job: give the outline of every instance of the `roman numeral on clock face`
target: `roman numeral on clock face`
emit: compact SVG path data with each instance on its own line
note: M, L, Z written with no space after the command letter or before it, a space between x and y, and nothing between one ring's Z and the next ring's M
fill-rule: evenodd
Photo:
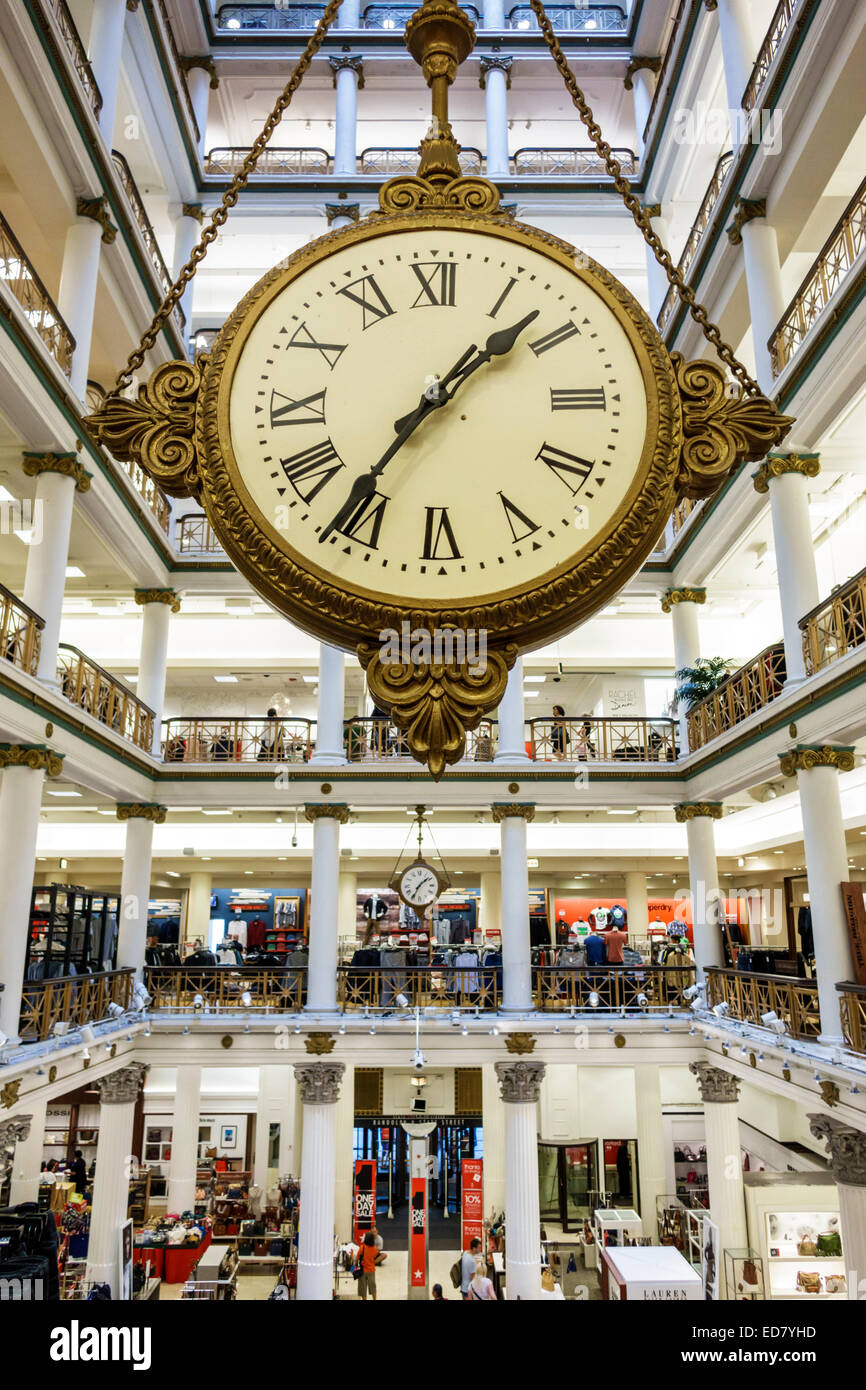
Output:
M539 525L535 523L518 507L506 497L504 493L499 491L498 495L502 504L512 535L513 541L518 542L523 541L540 529Z
M595 463L569 453L545 442L535 457L544 462L565 485L572 495L576 495L591 473Z
M426 514L424 548L422 558L426 560L451 560L462 558L446 507L426 507Z
M492 318L496 318L498 312L513 288L518 283L516 277L511 277L500 294L493 307L489 312L487 316Z
M324 406L325 394L324 390L296 400L273 389L270 406L270 419L271 427L325 422Z
M371 549L377 549L385 509L390 498L375 491L371 497L362 499L344 524L338 528L341 534Z
M411 308L428 306L428 305L453 307L455 303L456 275L456 264L452 261L427 263L412 263L411 268L421 285L420 291Z
M559 389L550 388L551 410L606 409L605 387L597 388Z
M318 342L304 323L296 329L289 342L288 346L294 348L304 348L318 351L332 371L342 354L346 349L347 345L337 345L329 343Z
M566 323L555 329L529 345L531 351L537 356L566 341L581 332L571 320Z
M363 315L362 328L365 330L372 325L393 314L393 310L372 274L354 281L349 285L339 290L338 294L343 295L361 307Z
M282 459L281 463L286 477L299 497L305 502L309 504L318 494L345 466L329 438L289 458Z

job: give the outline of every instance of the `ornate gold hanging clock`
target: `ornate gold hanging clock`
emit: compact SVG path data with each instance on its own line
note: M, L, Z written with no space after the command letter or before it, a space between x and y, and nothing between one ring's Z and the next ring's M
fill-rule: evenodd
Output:
M377 213L315 241L267 274L238 305L207 354L159 368L135 402L110 398L91 424L118 457L134 459L172 495L198 497L225 551L254 587L302 629L360 656L372 695L407 734L410 749L436 776L463 755L466 732L498 705L517 653L568 632L607 601L650 555L678 498L711 494L741 460L762 458L790 424L764 399L731 399L722 367L669 354L647 315L614 276L566 243L506 214L491 182L461 175L447 113L447 89L474 43L474 25L452 0L426 0L406 27L406 41L433 91L433 131L422 143L418 176L396 178L383 187Z
M395 869L388 886L398 894L403 902L422 915L433 905L450 886L450 880L440 859L440 867L436 867L422 857L422 840L425 805L416 805L418 852L416 858L401 870Z

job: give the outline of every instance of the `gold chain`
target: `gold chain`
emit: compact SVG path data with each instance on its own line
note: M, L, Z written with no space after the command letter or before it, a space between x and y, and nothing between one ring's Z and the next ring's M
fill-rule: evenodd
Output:
M203 231L189 258L154 316L137 349L132 352L109 394L109 399L116 396L129 385L135 372L143 365L146 354L154 345L169 316L179 301L211 244L226 221L230 210L236 205L240 191L244 188L266 146L289 105L338 12L342 0L329 0L323 14L265 124Z
M529 0L551 54L583 123L618 192L639 230L665 272L668 280L722 360L741 384L748 395L762 396L761 388L735 354L731 346L723 340L720 329L710 320L706 309L696 301L695 293L686 283L658 236L653 230L649 218L639 202L595 119L594 115L566 60L541 0Z

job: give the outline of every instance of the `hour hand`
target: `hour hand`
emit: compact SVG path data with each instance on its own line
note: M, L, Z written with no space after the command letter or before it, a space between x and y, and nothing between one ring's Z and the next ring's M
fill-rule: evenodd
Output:
M376 490L376 475L372 472L368 472L356 477L346 501L334 517L318 536L319 543L324 543L334 531L339 529L351 516L360 502L372 496Z

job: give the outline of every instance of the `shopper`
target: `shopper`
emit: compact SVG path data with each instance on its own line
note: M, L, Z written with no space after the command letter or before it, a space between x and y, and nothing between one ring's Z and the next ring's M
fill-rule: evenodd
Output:
M74 1159L71 1165L70 1172L75 1185L75 1191L84 1196L87 1185L87 1171L86 1164L81 1149L76 1149L74 1155Z
M461 1257L461 1295L464 1300L468 1299L470 1285L475 1275L476 1261L480 1258L482 1247L481 1240L476 1237L471 1240L468 1250L464 1250Z
M433 1286L432 1290L431 1301L449 1301L445 1299L442 1285L438 1283Z
M614 926L606 932L603 939L606 947L606 955L607 963L620 965L624 963L623 948L627 945L628 939L627 933Z
M467 1301L496 1301L496 1294L492 1281L487 1277L485 1261L479 1257L475 1262L475 1273L469 1285Z
M285 744L283 731L275 707L267 709L267 724L260 740L257 756L257 761L285 761Z
M551 735L551 742L554 753L557 758L563 758L567 755L570 738L566 722L564 707L558 704L553 706L553 721Z
M361 1272L358 1282L358 1291L362 1300L366 1301L369 1293L373 1301L377 1301L376 1270L377 1266L383 1263L387 1257L377 1246L375 1233L371 1230L366 1233L360 1249L359 1260Z
M540 1300L564 1300L564 1294L561 1285L557 1283L552 1271L549 1268L542 1271Z

